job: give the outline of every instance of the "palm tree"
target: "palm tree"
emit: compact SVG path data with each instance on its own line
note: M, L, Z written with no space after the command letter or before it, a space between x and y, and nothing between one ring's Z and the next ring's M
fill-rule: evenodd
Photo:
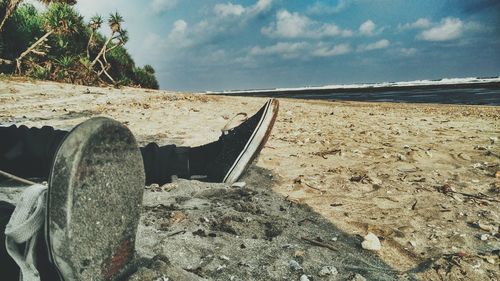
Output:
M4 17L1 22L0 25L0 32L2 32L4 26L7 20L13 13L22 0L10 0L7 5Z
M109 26L111 30L111 34L110 35L107 39L105 43L96 57L93 61L92 60L91 67L92 67L97 63L100 58L106 51L106 49L111 40L116 39L118 38L113 36L121 30L121 24L124 21L122 16L118 14L118 12L113 13L115 14L110 14L108 21Z
M87 54L87 58L90 58L90 52L89 50L91 45L93 44L94 36L98 29L102 26L103 20L101 16L100 15L96 15L91 18L89 25L88 25L91 30L91 32L89 40L87 46L87 51L86 49Z
M16 70L19 74L21 71L21 63L23 58L30 53L34 52L39 54L41 53L36 51L37 46L38 46L47 40L50 35L54 34L58 34L62 35L69 34L76 32L81 28L80 24L82 20L81 16L76 13L72 7L67 4L61 3L54 3L49 6L49 9L45 15L44 21L45 21L44 25L46 32L43 36L30 46L27 50L20 54L16 61Z
M18 6L22 1L23 0L10 0L6 7L6 11L4 17L0 23L0 32L2 31L4 26L6 22L10 17ZM77 0L38 0L41 2L46 5L48 5L51 3L62 3L70 5L72 5L76 4Z

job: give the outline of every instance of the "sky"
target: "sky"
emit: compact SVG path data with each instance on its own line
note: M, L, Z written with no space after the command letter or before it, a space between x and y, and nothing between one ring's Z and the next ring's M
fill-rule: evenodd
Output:
M282 0L118 0L111 1L95 0L79 0L75 7L87 20L96 13L106 16L117 10L125 19L124 27L129 31L130 41L125 45L138 65L149 64L153 66L162 89L187 91L211 91L241 89L256 89L284 87L317 86L335 84L365 83L461 77L500 76L500 0L320 0L316 1Z

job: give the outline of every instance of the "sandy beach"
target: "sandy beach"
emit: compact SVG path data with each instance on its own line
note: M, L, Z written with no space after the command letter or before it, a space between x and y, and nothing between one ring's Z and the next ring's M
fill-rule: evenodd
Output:
M339 271L339 275L319 276L318 272L327 257L342 264L342 247L358 250L360 255L392 273L384 276L361 271L367 280L398 280L499 280L500 218L500 108L484 106L344 102L280 99L280 111L272 135L257 161L242 180L246 182L244 197L261 197L263 201L251 200L251 208L262 208L262 213L250 212L254 222L271 214L266 223L276 221L282 231L269 239L269 233L242 217L240 221L232 215L236 236L244 238L262 232L266 239L248 240L240 243L230 234L218 235L216 244L207 244L208 238L193 235L204 223L204 215L190 208L213 202L215 207L207 212L215 216L218 209L212 198L221 198L221 213L234 207L235 188L222 185L211 186L195 181L180 181L161 187L148 187L145 192L145 209L139 237L148 237L138 241L138 252L144 256L165 255L169 261L157 261L160 266L143 266L130 280L151 280L176 273L170 280L189 280L196 277L212 280L297 280L305 273L312 280L356 280L355 270ZM193 146L216 140L229 119L239 112L253 113L265 102L266 98L252 98L178 93L130 88L100 88L48 82L1 78L0 83L0 125L53 126L60 129L68 129L93 116L107 116L126 124L142 145L153 142ZM299 242L308 228L313 229L329 244L341 250L335 251ZM362 239L368 232L375 233L383 246L377 253L361 249ZM263 260L263 254L268 259L251 270L232 261L245 258L248 264ZM308 226L298 219L305 211L321 221ZM297 273L281 262L298 259L304 269ZM196 270L193 264L203 264L203 257L209 253L216 256L206 267ZM165 206L175 202L180 208L156 210L159 203ZM245 255L237 248L242 245L253 251ZM207 231L217 233L209 222L205 222ZM294 211L278 211L288 203ZM209 188L222 191L216 194L205 194ZM243 229L247 225L256 231L251 233ZM263 270L269 270L265 275L253 275ZM295 234L299 241L287 242ZM331 237L345 237L345 241L338 240ZM297 234L288 228L296 226ZM291 250L282 246L291 243ZM13 200L15 195L3 194ZM171 202L174 197L184 198ZM166 226L162 219L168 217Z

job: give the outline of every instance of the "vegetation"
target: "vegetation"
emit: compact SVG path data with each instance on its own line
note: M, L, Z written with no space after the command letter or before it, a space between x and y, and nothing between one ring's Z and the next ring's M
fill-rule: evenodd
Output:
M72 6L77 1L73 0L39 0L47 6L46 11L40 12L32 4L21 4L19 0L0 0L0 72L28 76L40 79L47 79L72 83L90 85L102 84L126 85L157 89L159 86L154 74L154 69L149 65L138 68L124 46L128 40L128 33L123 27L123 17L117 13L110 14L107 20L107 26L110 34L106 37L98 31L103 28L104 20L100 15L93 16L87 24L83 18Z

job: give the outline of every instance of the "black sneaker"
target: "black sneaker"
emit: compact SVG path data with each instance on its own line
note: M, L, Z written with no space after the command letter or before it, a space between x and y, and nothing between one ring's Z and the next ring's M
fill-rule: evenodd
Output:
M50 176L47 203L45 234L50 261L56 267L60 280L115 280L134 257L135 240L139 219L145 179L142 157L135 139L130 131L118 122L107 118L99 117L90 119L74 128L67 136L61 145L56 155Z
M279 107L279 102L275 99L270 99L257 113L249 118L238 126L229 130L225 131L219 139L222 149L212 162L208 164L208 180L216 182L232 183L238 180L238 179L248 166L255 158L263 147L270 135L273 126L276 119Z

